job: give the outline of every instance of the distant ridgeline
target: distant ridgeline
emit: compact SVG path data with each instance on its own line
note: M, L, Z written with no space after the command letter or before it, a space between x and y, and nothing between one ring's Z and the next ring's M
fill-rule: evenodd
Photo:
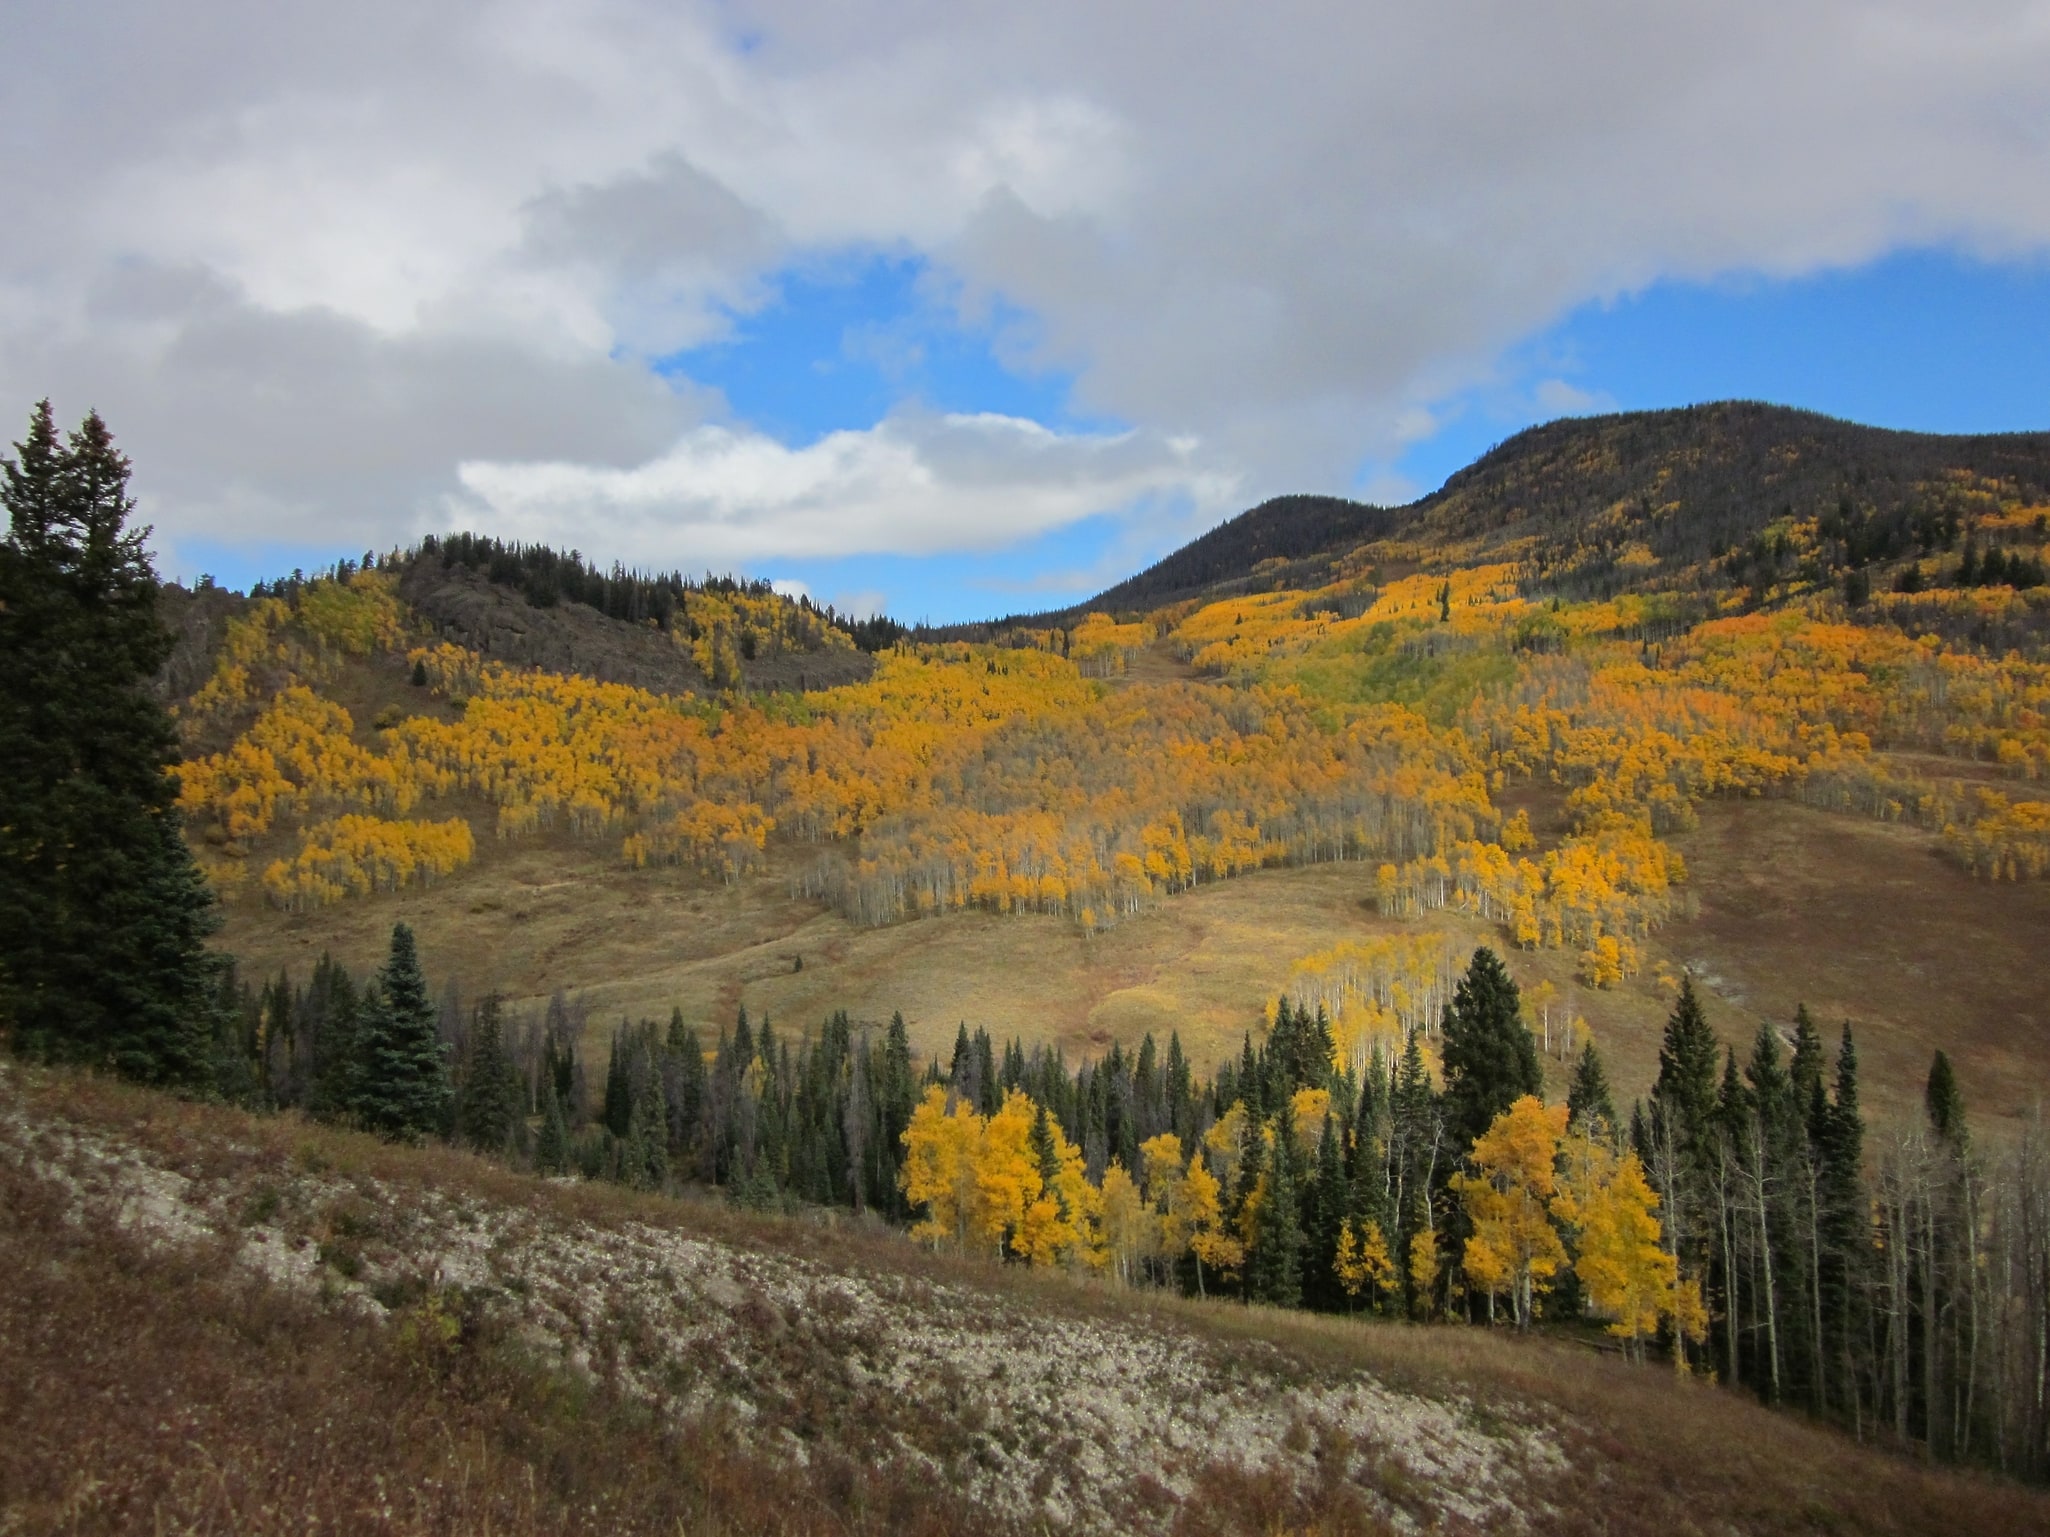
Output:
M699 581L678 574L643 573L616 563L603 573L574 551L563 553L546 546L503 543L494 538L465 532L422 541L419 559L438 558L443 568L460 567L481 573L493 584L516 591L535 608L552 608L561 603L581 603L612 619L634 624L651 623L667 631L679 609L688 617L690 597L709 594L728 600L744 597L760 604L775 599L846 634L858 649L871 653L887 648L905 633L905 627L882 615L865 618L839 615L830 605L816 606L808 596L789 597L776 593L769 582L708 574Z

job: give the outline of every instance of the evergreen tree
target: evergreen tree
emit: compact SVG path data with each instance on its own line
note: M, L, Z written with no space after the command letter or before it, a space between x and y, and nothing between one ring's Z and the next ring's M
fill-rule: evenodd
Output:
M635 1096L631 1031L623 1019L613 1032L609 1056L603 1104L600 1117L601 1122L614 1137L624 1138L629 1130Z
M658 1077L653 1071L641 1074L632 1105L621 1157L623 1182L639 1189L661 1190L667 1183L669 1170L668 1153L668 1116Z
M1615 1136L1619 1126L1611 1092L1602 1063L1593 1043L1589 1042L1582 1049L1576 1061L1568 1095L1569 1126L1599 1140L1609 1140Z
M1721 1054L1689 977L1683 977L1679 996L1667 1024L1659 1055L1659 1071L1652 1090L1651 1111L1654 1120L1664 1119L1684 1148L1698 1152L1707 1149L1717 1101L1717 1068Z
M462 1075L456 1098L456 1132L460 1140L480 1152L501 1153L508 1147L520 1122L522 1092L517 1071L505 1049L497 999L491 996L478 1005L467 1036Z
M414 1140L440 1132L448 1118L451 1099L446 1056L436 1028L436 1010L427 993L411 928L400 922L393 929L389 956L360 1012L355 1041L348 1110L359 1124L386 1137Z
M679 1007L673 1009L664 1045L662 1078L668 1122L668 1143L672 1162L680 1165L680 1172L689 1174L699 1140L706 1089L706 1072L702 1049L697 1032L686 1025Z
M1820 1234L1820 1296L1822 1351L1828 1364L1829 1400L1838 1407L1857 1404L1859 1392L1859 1335L1858 1304L1870 1257L1868 1206L1863 1171L1863 1126L1857 1086L1858 1065L1851 1027L1845 1023L1836 1065L1833 1100L1821 1122L1818 1144L1819 1165L1817 1217Z
M1290 1129L1286 1116L1277 1116L1246 1262L1248 1295L1254 1300L1280 1307L1297 1307L1302 1299L1301 1272L1303 1242ZM1264 1140L1256 1131L1248 1141L1256 1147ZM1249 1151L1247 1163L1256 1161Z
M1930 1129L1942 1144L1962 1151L1968 1144L1963 1102L1953 1069L1946 1053L1938 1049L1934 1054L1925 1087L1925 1109Z
M535 1146L535 1165L537 1172L546 1175L557 1175L567 1172L569 1165L569 1137L560 1099L550 1087L544 1091L544 1106L541 1130Z
M1446 1011L1443 1030L1444 1120L1453 1148L1462 1156L1504 1110L1524 1095L1542 1096L1543 1081L1535 1045L1521 1018L1519 992L1504 966L1490 948L1478 948Z
M1338 1120L1326 1115L1316 1153L1315 1172L1304 1188L1302 1227L1304 1241L1302 1290L1305 1305L1333 1311L1344 1305L1344 1295L1334 1268L1342 1225L1348 1213L1350 1190L1345 1174Z
M93 1063L151 1083L202 1087L214 1066L224 960L203 947L219 923L212 896L182 838L169 768L178 754L168 715L149 687L173 644L157 617L158 582L143 544L148 530L129 527L128 463L95 413L61 445L47 400L37 406L15 459L0 461L0 499L9 514L9 532L0 543L0 1020L19 1051L36 1058Z

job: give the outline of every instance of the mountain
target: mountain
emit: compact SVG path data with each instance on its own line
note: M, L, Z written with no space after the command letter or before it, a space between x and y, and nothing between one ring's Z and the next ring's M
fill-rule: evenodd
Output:
M1688 573L1734 582L1779 522L1814 519L1835 539L1837 568L1941 545L1959 498L1978 485L1997 482L2031 503L2050 500L2050 432L1950 436L1879 429L1780 406L1740 401L1553 421L1508 439L1419 501L1393 510L1325 496L1282 496L1240 514L1143 571L1042 624L1102 611L1124 614L1191 598L1317 586L1353 551L1379 543L1413 545L1424 559L1522 558L1581 595L1673 581ZM1621 561L1640 544L1652 560L1623 568Z

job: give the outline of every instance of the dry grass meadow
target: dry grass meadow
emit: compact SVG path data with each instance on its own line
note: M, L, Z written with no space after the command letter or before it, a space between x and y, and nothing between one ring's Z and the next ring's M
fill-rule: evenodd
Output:
M1058 1043L1071 1059L1177 1029L1199 1071L1236 1052L1297 959L1345 940L1410 929L1375 912L1370 866L1352 864L1269 870L1192 890L1097 935L1060 918L972 912L863 929L790 892L792 875L812 853L781 849L770 871L727 887L675 868L630 872L609 845L552 836L504 844L482 838L476 864L440 885L289 916L246 894L233 901L223 942L256 978L286 967L302 978L325 949L355 968L376 965L396 919L416 927L431 978L537 1005L556 989L586 998L595 1025L683 1009L687 1018L715 1030L741 1006L800 1032L839 1007L866 1021L904 1011L916 1051L945 1054L962 1022L1003 1039ZM2050 1078L2050 884L1975 881L1943 857L1930 835L1774 800L1706 805L1698 830L1675 840L1691 870L1682 913L1652 940L1644 972L1617 990L1597 992L1575 981L1570 954L1509 952L1511 968L1526 987L1548 978L1589 1021L1625 1097L1649 1086L1674 974L1688 968L1703 986L1713 1020L1741 1052L1762 1017L1785 1023L1805 1000L1831 1039L1845 1018L1857 1025L1868 1104L1882 1112L1912 1106L1934 1049L1951 1052L1976 1119L1996 1124L2031 1113ZM1443 914L1427 920L1467 944L1502 943L1492 926ZM1544 833L1546 797L1503 797L1526 806Z

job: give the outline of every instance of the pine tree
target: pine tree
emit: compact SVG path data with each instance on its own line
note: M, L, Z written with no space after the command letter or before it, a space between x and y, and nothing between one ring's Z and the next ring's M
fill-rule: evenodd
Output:
M32 1057L99 1064L148 1082L199 1088L210 1074L225 961L203 947L218 923L212 897L183 840L174 807L176 742L167 714L148 687L173 644L157 617L158 582L143 544L149 530L129 527L128 463L95 413L61 445L48 402L38 404L15 459L0 461L0 499L9 513L9 532L0 545L0 1020L18 1050Z
M1524 1095L1542 1095L1542 1072L1530 1033L1521 1020L1519 990L1492 949L1478 948L1445 1014L1443 1056L1444 1085L1443 1108L1447 1133L1454 1148L1462 1153L1488 1131L1497 1116Z
M557 1175L567 1172L569 1165L569 1139L560 1099L550 1087L544 1090L544 1104L542 1126L535 1147L535 1165L537 1172L546 1175Z
M1681 991L1667 1024L1659 1055L1659 1071L1652 1090L1651 1110L1654 1120L1664 1119L1685 1148L1706 1149L1717 1100L1717 1068L1721 1054L1689 977L1682 980Z
M1297 1307L1302 1301L1302 1253L1304 1242L1299 1213L1299 1197L1290 1143L1291 1131L1286 1115L1275 1118L1271 1151L1266 1163L1247 1260L1247 1290L1251 1299L1280 1307ZM1250 1140L1255 1147L1263 1140L1257 1133ZM1256 1161L1249 1152L1247 1163Z
M1569 1124L1574 1130L1604 1141L1612 1139L1618 1130L1618 1121L1611 1092L1601 1060L1593 1044L1589 1042L1582 1049L1576 1061L1568 1096Z
M497 1000L494 996L479 1003L468 1034L461 1081L456 1100L456 1132L461 1141L480 1152L501 1153L508 1147L519 1124L521 1088L516 1070L505 1050Z
M1350 1192L1344 1169L1338 1121L1326 1115L1317 1148L1314 1174L1304 1190L1302 1231L1304 1236L1303 1293L1306 1305L1333 1311L1342 1306L1344 1296L1335 1267L1340 1234L1348 1212Z
M348 1109L359 1124L383 1136L411 1141L442 1132L448 1119L451 1101L446 1056L436 1028L436 1009L429 998L411 929L402 922L394 926L389 957L362 1007L355 1038Z
M1931 1132L1945 1145L1962 1151L1968 1144L1963 1101L1952 1066L1945 1052L1938 1050L1934 1053L1925 1088L1925 1109Z

